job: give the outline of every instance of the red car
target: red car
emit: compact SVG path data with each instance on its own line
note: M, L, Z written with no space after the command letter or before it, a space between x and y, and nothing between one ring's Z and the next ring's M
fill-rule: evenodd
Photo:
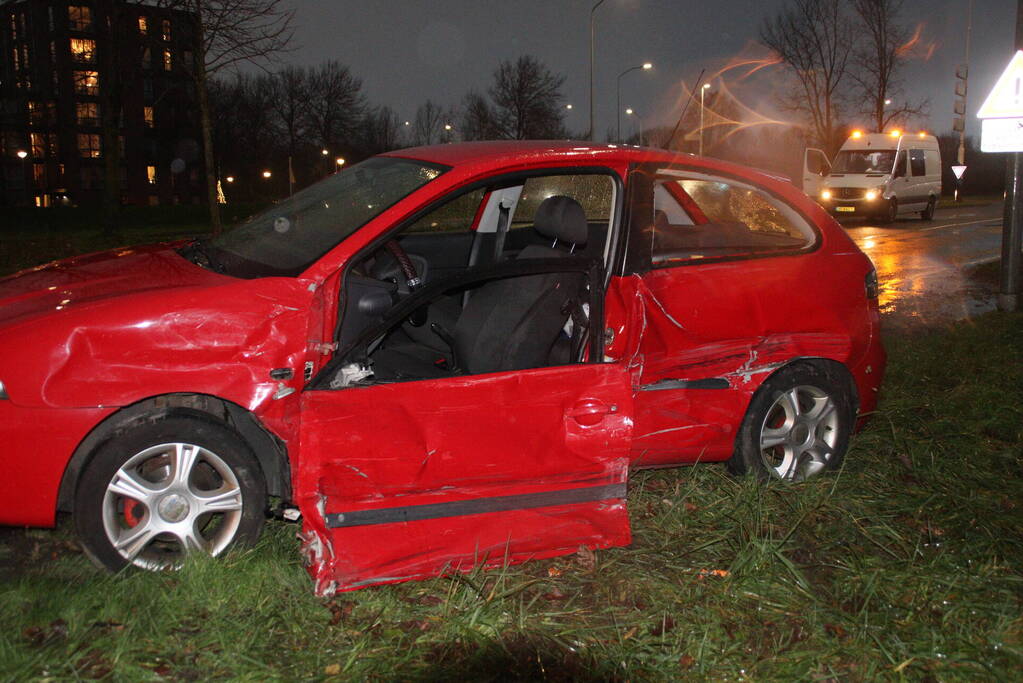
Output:
M797 481L839 465L858 417L875 409L884 365L874 267L826 212L787 182L731 164L658 150L568 142L494 142L416 148L380 155L325 179L217 238L183 244L121 249L40 266L0 280L0 434L6 445L0 480L0 524L52 526L57 511L70 511L86 552L103 567L171 568L193 549L215 554L258 537L269 507L297 506L303 520L303 548L319 593L628 543L625 485L629 469L726 460L735 472Z

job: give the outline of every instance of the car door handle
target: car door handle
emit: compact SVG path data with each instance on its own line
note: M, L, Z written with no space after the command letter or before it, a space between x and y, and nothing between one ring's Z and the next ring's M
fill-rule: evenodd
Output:
M618 408L616 405L608 405L596 399L582 399L575 404L570 410L567 415L583 426L593 426L598 424L603 420L605 415L617 412Z

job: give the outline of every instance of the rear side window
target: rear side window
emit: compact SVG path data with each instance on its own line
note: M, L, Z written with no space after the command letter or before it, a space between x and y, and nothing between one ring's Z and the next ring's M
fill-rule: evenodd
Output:
M531 224L537 209L543 200L551 196L561 195L574 198L583 208L588 222L606 222L610 220L614 186L610 176L590 174L586 175L558 175L530 178L526 180L515 213L513 224Z
M910 158L911 176L922 176L926 175L925 164L925 150L913 149L910 152Z
M702 178L673 178L663 177L655 182L651 245L651 260L654 267L664 267L702 259L740 258L758 255L799 251L811 247L816 239L814 231L796 211L780 200L755 187L731 180Z
M454 233L467 232L471 230L482 199L485 193L482 188L463 194L421 218L403 232L408 233L437 233L441 232Z

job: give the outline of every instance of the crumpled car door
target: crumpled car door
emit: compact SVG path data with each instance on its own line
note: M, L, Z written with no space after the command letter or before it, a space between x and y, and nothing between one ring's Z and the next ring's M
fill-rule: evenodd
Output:
M301 454L296 483L297 499L304 519L303 548L318 594L467 570L479 565L489 567L576 552L580 546L599 549L631 542L625 498L632 422L631 382L624 367L615 363L574 365L331 390L308 390L302 397Z

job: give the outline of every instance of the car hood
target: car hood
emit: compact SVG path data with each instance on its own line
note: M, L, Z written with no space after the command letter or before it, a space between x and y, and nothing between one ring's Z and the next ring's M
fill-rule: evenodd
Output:
M71 258L46 264L0 279L0 325L55 311L61 311L81 304L145 291L215 284L231 279L196 266L179 255L170 245L158 245L149 247L125 248Z

